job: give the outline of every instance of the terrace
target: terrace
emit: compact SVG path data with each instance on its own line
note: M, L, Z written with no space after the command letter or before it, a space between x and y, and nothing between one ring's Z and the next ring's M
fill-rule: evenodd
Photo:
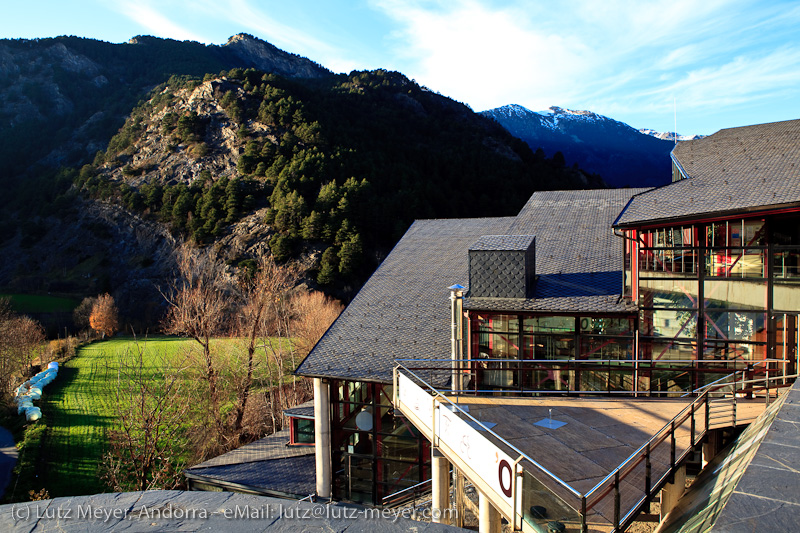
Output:
M680 484L682 494L686 461L695 456L714 430L739 427L753 422L789 383L787 377L760 372L735 371L696 391L626 394L625 398L610 391L541 391L524 396L496 391L453 390L453 370L425 361L425 367L412 367L413 362L401 361L395 371L393 404L429 440L435 449L433 464L434 499L437 491L437 454L464 474L516 530L545 531L558 521L569 531L624 531L661 491L676 493L671 487Z

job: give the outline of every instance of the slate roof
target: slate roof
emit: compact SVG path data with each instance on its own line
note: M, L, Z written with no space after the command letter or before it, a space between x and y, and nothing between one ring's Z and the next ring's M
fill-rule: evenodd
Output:
M535 311L616 313L634 311L636 306L621 298L622 278L622 239L613 234L611 225L633 195L651 189L600 189L602 190L546 191L534 193L509 228L509 232L516 235L533 235L536 239L536 281L533 297L529 299L489 298L467 298L464 308L491 311Z
M377 270L297 369L298 375L390 383L395 359L450 359L449 286L455 284L468 285L468 249L482 237L504 235L525 236L506 240L506 244L488 239L499 246L515 246L535 235L537 280L533 299L495 298L466 298L465 307L482 310L622 313L635 311L635 306L621 298L622 276L622 239L613 235L611 223L633 195L648 189L614 189L606 190L536 192L516 218L429 220L416 221Z
M469 251L526 251L536 237L533 235L487 235L481 237L469 247Z
M395 359L450 358L450 308L448 287L454 284L468 285L468 249L480 236L506 233L514 217L416 221L295 372L307 376L354 379L390 383Z
M225 486L237 486L267 494L276 494L303 497L316 491L314 446L287 446L291 435L287 428L266 437L194 466L185 471L187 477Z
M736 212L761 210L800 202L800 119L788 121L725 129L702 139L680 142L673 150L673 158L683 169L688 178L636 196L614 224L620 226L634 225L648 222L667 221L703 215L719 215Z
M310 400L306 402L291 408L286 409L283 411L285 415L290 417L305 418L314 418L314 400Z

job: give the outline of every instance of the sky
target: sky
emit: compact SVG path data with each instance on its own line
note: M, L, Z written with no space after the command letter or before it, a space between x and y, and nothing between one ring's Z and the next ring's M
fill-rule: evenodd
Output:
M399 71L427 88L469 105L476 112L514 103L538 112L552 106L596 112L639 128L678 132L682 134L710 134L723 128L800 118L800 1L705 0L117 0L35 0L6 2L0 18L0 38L37 38L71 34L120 44L139 34L222 45L233 35L246 32L289 52L304 56L338 73L379 68Z

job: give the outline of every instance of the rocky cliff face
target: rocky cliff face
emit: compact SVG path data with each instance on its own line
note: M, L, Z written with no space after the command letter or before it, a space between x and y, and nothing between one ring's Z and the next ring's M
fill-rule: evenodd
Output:
M96 151L102 150L113 132L120 127L132 107L154 87L167 81L170 75L201 76L235 68L254 68L288 77L317 78L332 75L330 71L306 58L285 52L250 35L242 34L231 37L225 45L209 45L143 36L135 37L123 45L74 37L28 40L0 40L0 137L7 141L0 148L0 178L18 179L36 163L53 166L82 164L90 160ZM46 129L50 134L44 137L38 133Z
M287 77L310 78L317 78L327 76L332 74L329 70L317 64L306 58L285 52L264 41L247 34L239 34L230 38L223 48L234 55L240 61L243 66L251 67L268 72L272 72Z
M144 123L144 131L138 141L120 159L128 166L137 170L135 175L127 177L123 171L126 167L115 164L103 166L103 176L109 179L128 182L135 187L153 181L171 185L178 183L189 185L205 170L215 177L236 177L236 166L244 144L236 135L239 125L233 121L219 104L218 97L228 91L241 92L241 86L233 84L223 78L203 82L197 88L175 90L168 86L163 92L172 95L173 103L150 116ZM203 123L204 134L202 140L209 153L203 155L191 152L192 144L188 143L175 144L171 135L163 130L166 114L182 115L195 112Z
M8 290L17 292L95 295L112 290L121 311L135 323L155 323L160 314L163 301L158 289L163 289L174 267L173 253L179 241L161 224L145 220L113 204L89 200L77 202L69 212L39 220L40 229L34 237L21 232L0 247L0 252L7 260L0 262L0 283Z

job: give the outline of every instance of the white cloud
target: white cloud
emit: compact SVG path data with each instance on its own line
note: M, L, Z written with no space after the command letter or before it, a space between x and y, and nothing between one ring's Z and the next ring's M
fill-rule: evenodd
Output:
M765 6L756 1L707 0L701 3L691 0L650 1L632 0L568 0L552 3L507 0L500 8L484 0L372 0L372 5L393 19L399 27L393 35L404 72L435 90L468 103L478 110L516 102L534 110L552 105L588 109L613 116L672 114L673 98L678 100L684 111L698 110L706 106L739 106L792 92L800 85L800 54L797 48L780 42L793 42L794 29L800 21L800 7L791 4Z
M203 0L200 6L206 13L213 17L226 20L241 31L252 33L287 51L309 57L335 72L351 70L356 67L356 63L347 57L347 52L292 25L283 23L272 17L256 2L249 0Z
M525 13L516 8L490 9L472 0L466 0L450 3L443 9L431 9L424 5L385 0L374 3L402 27L393 37L397 42L399 60L406 62L405 73L433 89L468 103L479 109L510 103L519 98L520 88L535 89L530 96L571 93L574 89L565 81L573 77L573 72L589 68L590 51L579 41L564 35L543 31L535 31L527 25ZM540 105L545 107L553 103L542 98Z
M177 24L162 13L144 2L139 1L137 2L123 2L117 5L121 13L146 29L148 33L155 36L181 40L191 40L201 42L207 42L204 37Z

